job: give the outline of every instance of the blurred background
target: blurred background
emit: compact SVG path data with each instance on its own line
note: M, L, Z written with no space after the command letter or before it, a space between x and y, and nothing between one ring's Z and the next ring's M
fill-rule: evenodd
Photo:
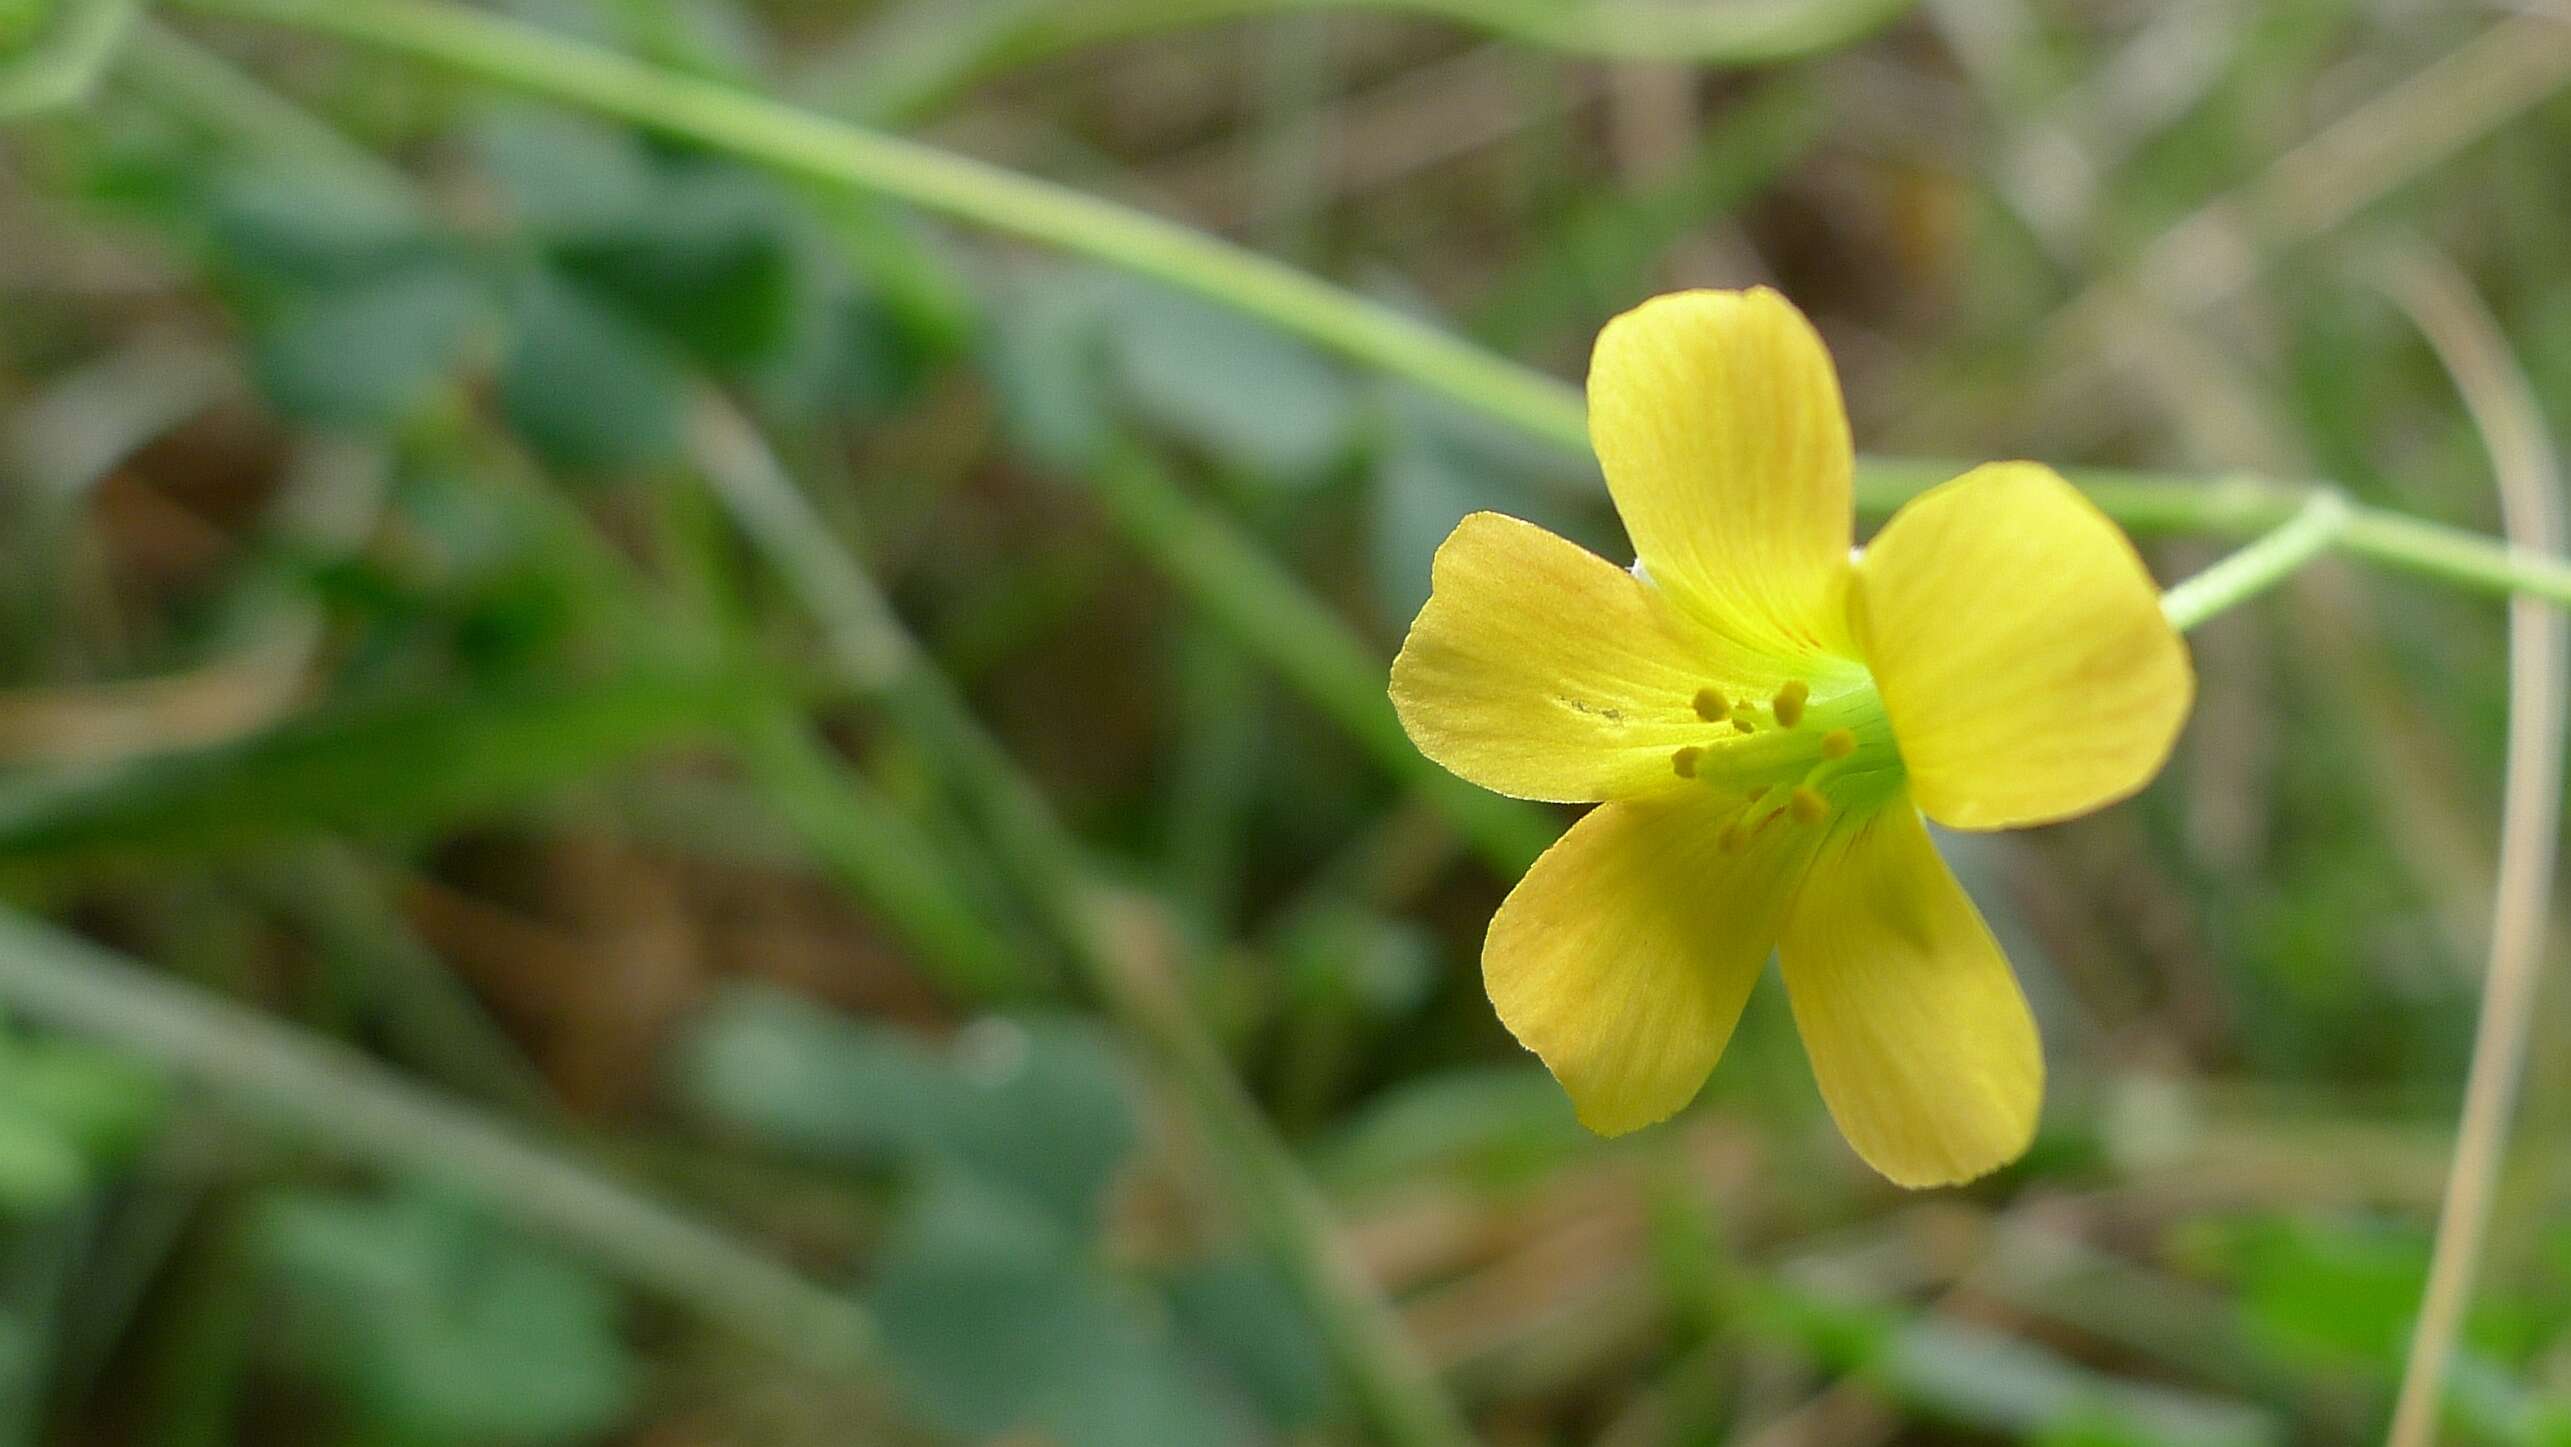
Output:
M1771 977L1703 1098L1671 1125L1601 1142L1494 1020L1475 963L1492 908L1569 812L1483 799L1418 761L1389 719L1383 674L1453 522L1491 507L1626 555L1588 459L1205 299L286 24L70 0L0 9L0 740L0 1443L1318 1443L1438 1439L1441 1394L1490 1443L2342 1443L2380 1433L2421 1286L2486 947L2507 678L2499 603L2334 563L2194 635L2202 697L2177 762L2137 801L2061 828L1947 842L2035 999L2053 1067L2041 1138L2024 1162L1967 1190L1905 1195L1868 1173L1830 1128ZM525 0L509 13L562 36L1042 177L1219 234L1570 381L1607 316L1677 285L1779 285L1831 340L1865 451L2226 476L2332 479L2364 499L2486 532L2498 525L2484 442L2388 276L2436 274L2477 291L2558 428L2571 379L2571 13L2537 4L1730 0L1683 6L1202 0ZM2571 994L2546 995L2491 1250L2445 1405L2450 1441L2571 1443ZM2164 581L2228 544L2137 525Z

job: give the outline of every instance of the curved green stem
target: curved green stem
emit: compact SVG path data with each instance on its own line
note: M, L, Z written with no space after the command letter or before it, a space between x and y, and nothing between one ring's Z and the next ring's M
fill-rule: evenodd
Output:
M1168 0L1159 4L1091 4L1060 7L1047 14L1013 57L1035 58L1091 44L1190 26L1326 10L1371 11L1437 20L1527 45L1576 55L1711 66L1767 64L1824 51L1859 39L1908 9L1912 0L1705 0L1616 3L1612 0L1263 0Z
M678 75L540 29L436 0L182 0L199 9L329 33L600 113L827 184L891 197L968 222L1084 255L1213 299L1437 393L1575 453L1586 449L1585 417L1577 390L1430 325L1212 236L1059 185L786 106L721 84ZM2456 529L2352 504L2339 546L2350 554L2482 592L2533 594L2571 607L2571 565ZM2137 531L2184 530L2250 536L2290 520L2309 491L2242 478L2219 482L2116 474L2073 474L2103 509ZM1879 509L1959 470L1911 460L1867 459L1860 465L1860 502Z
M1913 0L1658 0L1620 4L1613 0L1140 0L1067 4L1021 4L961 50L950 47L927 64L889 66L889 84L879 84L868 113L878 118L921 114L980 80L1099 45L1193 27L1341 10L1372 12L1438 21L1500 40L1574 56L1718 67L1769 64L1827 51L1860 39L1909 9ZM953 24L941 5L935 11L941 34Z
M2511 602L2509 638L2509 701L2498 862L2485 981L2457 1131L2426 1281L2386 1440L2390 1447L2422 1447L2437 1440L2448 1378L2480 1271L2533 1029L2561 833L2566 734L2566 674L2571 674L2571 633L2562 614L2522 597ZM2494 317L2453 263L2424 248L2406 247L2386 256L2384 284L2431 344L2455 383L2490 456L2507 535L2546 552L2561 548L2565 531L2562 466L2535 391Z
M858 128L707 81L663 70L532 26L435 0L186 0L197 8L335 34L606 115L838 187L888 195L971 223L1086 255L1209 297L1576 449L1586 445L1582 409L1573 393L1542 373L1490 354L1428 323L1364 301L1306 273L1184 226L1064 187L905 139Z
M2346 532L2351 521L2349 505L2334 492L2315 492L2291 521L2200 573L2166 590L2162 609L2172 625L2183 633L2266 590L2332 547Z

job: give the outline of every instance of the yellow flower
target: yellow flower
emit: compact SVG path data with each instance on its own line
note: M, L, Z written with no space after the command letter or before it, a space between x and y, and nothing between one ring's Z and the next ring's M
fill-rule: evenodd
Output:
M1435 556L1432 593L1392 670L1391 695L1413 741L1448 770L1505 795L1561 802L1603 801L1538 860L1492 920L1482 965L1501 1020L1551 1068L1592 1130L1618 1134L1668 1117L1701 1087L1773 949L1825 1102L1855 1151L1892 1181L1912 1187L1965 1181L2017 1158L2034 1133L2044 1070L2034 1023L2005 957L1930 841L1921 814L1957 830L1999 829L2066 819L2133 794L2161 768L2191 705L2193 670L2141 560L2119 528L2050 469L2026 462L1987 464L1914 499L1853 556L1850 433L1829 356L1806 319L1774 291L1664 295L1610 322L1597 343L1588 385L1591 439L1639 559L1628 572L1530 524L1487 512L1465 518Z

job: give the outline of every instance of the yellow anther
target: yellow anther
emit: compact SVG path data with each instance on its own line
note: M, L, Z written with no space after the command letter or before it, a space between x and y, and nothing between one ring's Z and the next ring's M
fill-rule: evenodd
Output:
M1820 742L1820 752L1825 759L1837 760L1850 756L1856 750L1856 738L1849 729L1839 728L1825 732Z
M1725 719L1729 712L1729 706L1721 695L1710 687L1700 689L1694 696L1693 704L1698 717L1707 722L1719 722Z
M1679 748L1671 757L1672 767L1679 778L1692 778L1696 777L1698 761L1703 751L1699 748L1691 746Z
M1820 793L1809 787L1797 787L1790 795L1788 811L1796 822L1806 824L1816 823L1827 817L1829 810L1828 802Z
M1782 686L1772 701L1771 712L1778 726L1788 729L1795 728L1801 722L1809 695L1809 685L1801 680L1792 680Z
M1748 717L1735 717L1732 721L1734 729L1739 733L1745 735L1755 732L1755 726Z

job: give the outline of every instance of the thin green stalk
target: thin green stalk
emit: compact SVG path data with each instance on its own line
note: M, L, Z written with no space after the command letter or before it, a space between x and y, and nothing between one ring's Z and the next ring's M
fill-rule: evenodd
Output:
M1168 1075L1221 1161L1220 1176L1237 1206L1280 1251L1378 1430L1400 1444L1449 1444L1470 1441L1470 1432L1371 1279L1349 1252L1327 1204L1240 1082L1174 982L1134 962L1137 940L1119 931L1104 904L1110 896L1043 795L917 646L859 560L831 541L830 532L749 422L715 396L703 398L689 428L691 448L710 486L826 627L826 643L850 680L917 749L941 763L944 777L976 819L996 855L1052 931L1086 989Z
M1619 3L1615 0L1247 0L1094 0L1090 3L1029 5L968 44L897 73L871 97L876 115L909 116L925 112L978 81L1094 46L1191 27L1337 11L1371 11L1438 21L1506 41L1569 55L1707 67L1771 64L1836 49L1873 33L1909 9L1913 0L1722 0L1718 3ZM938 22L953 23L941 8Z
M259 1013L147 972L108 950L0 910L0 1004L21 1018L116 1045L149 1059L247 1118L387 1170L447 1184L552 1234L617 1275L814 1367L844 1373L870 1368L877 1350L874 1322L858 1304L470 1108L432 1095L353 1051L318 1042Z
M2440 1212L2429 1271L2388 1435L2389 1447L2426 1447L2435 1440L2446 1376L2463 1326L2486 1239L2534 1021L2560 834L2566 724L2566 673L2571 673L2571 632L2561 611L2521 596L2511 606L2509 700L2499 858L2487 968L2455 1147ZM2452 264L2425 250L2403 250L2389 258L2387 285L2429 340L2454 380L2489 451L2509 537L2548 554L2564 545L2561 466L2532 386L2511 353L2498 324Z
M1178 224L1064 187L908 140L855 127L709 81L671 73L533 26L434 0L186 0L202 10L330 33L594 111L812 179L890 196L985 227L1093 257L1215 299L1577 449L1584 444L1583 416L1575 396L1545 375L1486 352L1427 323L1366 302L1301 271Z
M1780 62L1833 49L1862 38L1910 8L1911 0L1723 0L1719 3L1625 3L1621 0L1323 0L1167 0L1139 4L1116 2L1056 6L1016 58L1031 59L1090 44L1198 25L1334 10L1370 11L1436 20L1534 47L1577 55L1701 66L1746 66Z
M1577 390L1435 327L1217 238L1062 186L804 111L720 84L665 71L548 31L438 0L182 0L201 10L332 34L570 104L824 183L891 197L968 222L1096 259L1210 298L1428 389L1570 451L1585 450L1585 417ZM2527 592L2571 606L2571 566L2451 528L2353 505L2342 545L2350 554L2482 592ZM2284 520L2302 505L2303 490L2236 481L2201 499L2196 484L2163 478L2095 492L2101 506L2130 525L2251 534ZM1869 460L1861 466L1861 496L1879 505L1953 473L1911 460ZM2266 494L2257 507L2242 508L2238 497L2254 487ZM2242 528L2245 515L2264 512L2264 520Z
M2316 491L2292 520L2253 543L2165 592L2162 603L2164 613L2174 627L2185 632L2265 591L2331 548L2347 531L2351 510L2336 493Z

